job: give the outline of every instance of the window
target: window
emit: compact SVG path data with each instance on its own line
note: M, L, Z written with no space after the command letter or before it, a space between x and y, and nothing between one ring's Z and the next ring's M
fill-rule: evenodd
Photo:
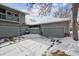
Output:
M17 14L15 14L15 16L20 16Z
M6 13L5 9L1 9L0 7L0 13Z
M11 11L7 11L7 20L15 21L19 21L19 17L18 13L16 13Z
M0 20L1 18L1 13L0 15Z
M11 15L11 13L9 12L6 13L9 15Z
M41 27L39 26L41 25L32 25L34 26L29 26L29 28Z
M2 19L6 19L6 15L2 15Z
M6 15L4 15L0 14L0 19L6 19Z
M0 19L6 19L6 10L1 8L0 9Z

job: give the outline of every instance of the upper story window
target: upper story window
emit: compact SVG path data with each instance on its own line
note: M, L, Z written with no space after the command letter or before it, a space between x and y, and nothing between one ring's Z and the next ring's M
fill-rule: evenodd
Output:
M15 21L19 21L19 14L11 11L7 11L7 20Z
M1 8L0 9L0 19L6 19L6 10Z
M1 9L0 7L0 13L6 13L6 10L5 9Z
M6 15L1 15L2 20L3 19L6 19Z
M7 16L8 15L15 17L19 17L19 15L13 12L7 12Z
M11 12L7 12L8 15L11 15Z
M17 15L16 13L15 16L19 17L18 13Z
M6 19L6 15L0 14L0 19Z
M1 18L1 13L0 15L0 20Z
M15 12L8 10L0 8L0 19L4 19L14 21L18 21L19 23L19 13L17 12Z

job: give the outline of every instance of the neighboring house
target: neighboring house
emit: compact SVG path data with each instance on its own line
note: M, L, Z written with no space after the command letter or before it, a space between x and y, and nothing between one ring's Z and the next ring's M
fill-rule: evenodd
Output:
M34 17L30 16L26 16L27 20L26 18L26 23L29 27L30 32L36 34L37 33L43 35L47 37L64 37L64 33L69 33L70 29L69 27L70 21L68 18L55 18L48 16L40 17L36 17L32 16Z
M5 37L16 36L24 34L25 31L27 27L25 24L25 14L27 14L23 12L12 8L4 5L0 4L0 38Z

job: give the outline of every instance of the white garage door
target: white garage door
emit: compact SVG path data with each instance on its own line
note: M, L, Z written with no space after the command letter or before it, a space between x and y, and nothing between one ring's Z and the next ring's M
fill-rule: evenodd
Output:
M64 37L64 28L63 27L61 28L44 28L42 29L43 35L49 37L47 36L58 37Z

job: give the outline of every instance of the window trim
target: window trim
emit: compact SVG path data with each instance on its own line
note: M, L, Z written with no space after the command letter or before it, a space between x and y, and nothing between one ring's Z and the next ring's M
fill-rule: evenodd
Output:
M0 12L0 13L5 14L6 14L6 10L2 8L1 7L0 10L2 9L3 12Z
M7 19L6 18L6 14L4 14L0 13L1 17L0 15L0 19ZM5 18L2 17L3 14L5 17Z
M7 15L11 15L12 13L11 12L7 12Z
M8 20L8 17L7 16L11 16L16 17L14 20L11 21L15 21L20 22L18 20L20 16L19 17L19 13L18 12L18 16L15 16L16 13L17 15L17 13L10 11L7 10L6 12L6 19ZM10 12L11 14L12 15L8 15L7 13ZM10 18L9 20L11 20Z

